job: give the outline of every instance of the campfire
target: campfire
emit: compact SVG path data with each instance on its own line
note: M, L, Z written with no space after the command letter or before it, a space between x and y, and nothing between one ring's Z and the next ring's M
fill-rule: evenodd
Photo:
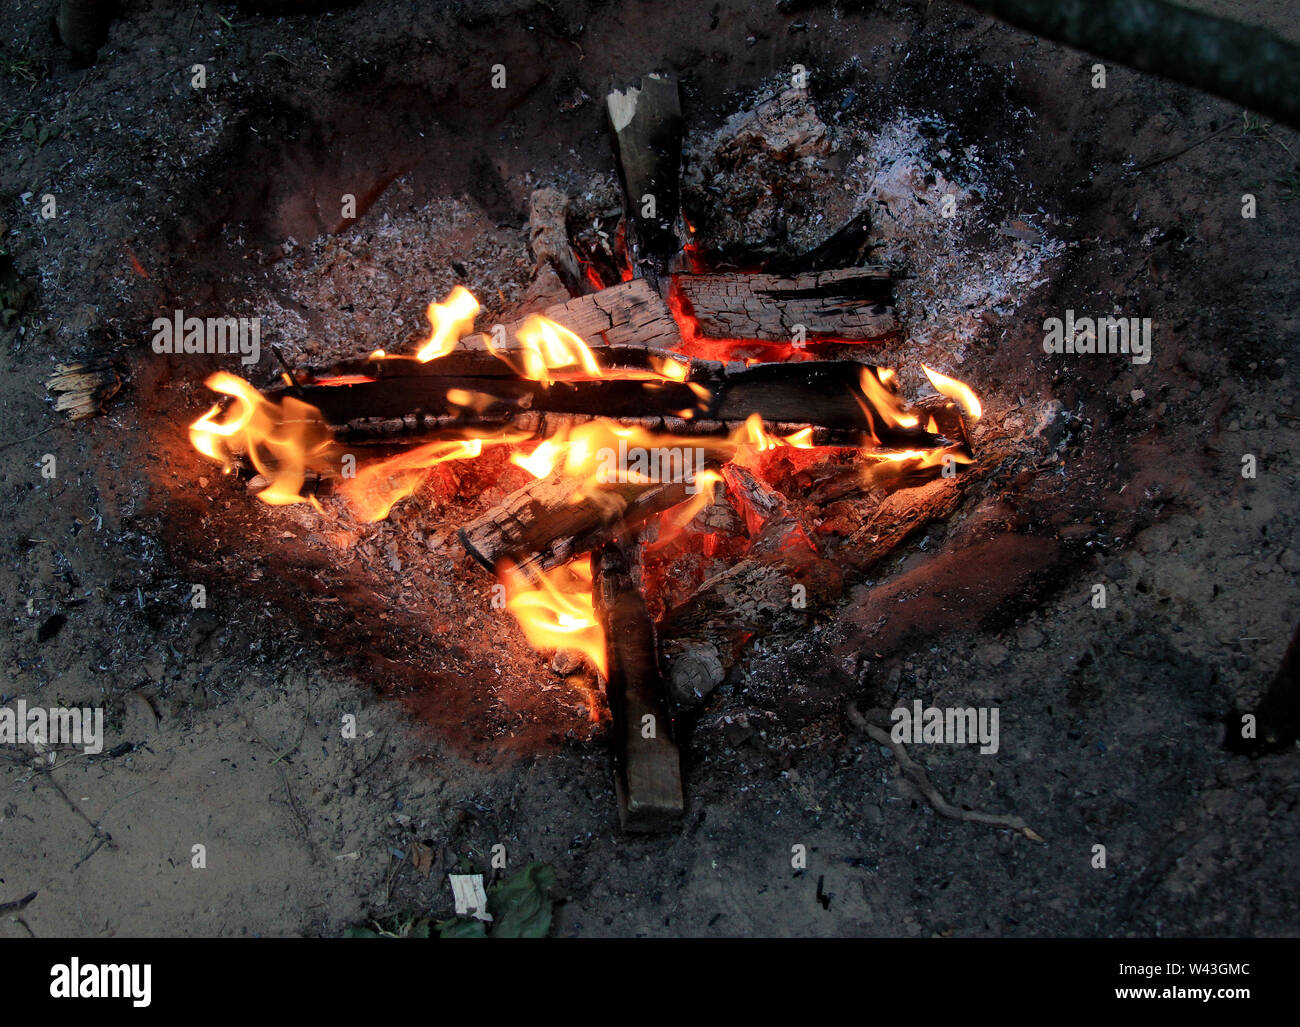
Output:
M722 682L756 635L811 622L839 598L843 571L882 538L895 544L913 525L901 514L890 525L842 516L846 498L891 493L958 476L978 464L969 431L983 411L974 389L951 374L921 364L932 391L905 396L897 369L858 359L861 349L904 334L893 307L890 269L858 262L870 223L860 217L804 257L734 270L711 265L708 246L681 218L678 196L681 120L675 83L656 75L606 98L626 210L610 262L580 255L564 228L563 204L544 189L533 196L532 248L562 279L572 298L509 324L479 325L479 299L460 285L427 307L428 335L405 352L377 350L331 366L284 366L279 383L262 388L222 371L205 383L220 399L188 428L194 449L239 476L270 506L308 504L339 529L384 520L401 504L421 505L443 488L442 469L460 461L489 462L523 482L494 502L462 505L457 533L462 549L492 577L493 606L513 614L530 645L566 666L585 661L603 680L616 745L621 816L626 828L650 830L673 823L683 809L679 762L672 734L673 711L700 703Z

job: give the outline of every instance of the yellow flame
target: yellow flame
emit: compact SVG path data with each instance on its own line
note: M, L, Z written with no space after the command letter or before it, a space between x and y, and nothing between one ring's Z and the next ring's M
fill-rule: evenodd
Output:
M429 339L424 342L417 353L417 359L423 363L446 355L452 351L461 336L472 330L474 319L480 308L478 302L472 294L462 286L456 286L443 303L432 302L428 305L426 316L432 329Z
M358 520L366 523L385 519L396 503L415 492L424 482L435 465L448 461L474 458L482 454L484 439L473 439L433 442L363 468L352 478L344 481L337 491L348 503Z
M894 372L889 368L878 369L879 379L870 367L863 367L860 376L860 385L870 404L870 408L863 406L870 419L872 409L888 426L903 429L909 429L917 426L919 419L906 411L899 396L892 387Z
M204 382L212 390L232 398L224 412L219 402L190 426L189 434L192 445L204 456L220 462L228 472L233 468L233 456L244 452L257 470L270 483L257 497L268 505L285 505L313 501L302 497L301 491L308 470L321 471L329 465L333 437L316 407L287 396L277 404L266 399L246 381L226 372L216 372Z
M922 368L932 384L939 393L957 402L971 419L979 419L982 415L982 404L972 389L961 381L942 374L922 364Z
M583 559L537 575L527 576L506 561L499 567L499 576L506 589L506 607L515 617L529 642L541 650L566 649L579 651L604 677L609 676L604 633L595 615L590 564Z
M580 367L582 373L593 378L600 378L602 373L590 348L580 336L554 321L539 315L530 315L517 330L517 337L520 347L516 354L523 362L521 376L547 384L552 380L551 371ZM497 356L510 362L508 355L496 350L489 341L489 347Z

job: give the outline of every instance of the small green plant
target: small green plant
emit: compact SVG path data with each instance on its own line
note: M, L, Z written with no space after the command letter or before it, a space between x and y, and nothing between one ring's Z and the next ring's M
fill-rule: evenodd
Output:
M38 125L33 117L29 117L24 121L21 131L22 138L33 143L38 153L45 145L59 135L61 130L57 125L50 124Z
M382 922L373 920L371 927L357 926L348 928L344 933L344 938L417 938L426 939L430 937L430 920L413 916L403 920L399 917L390 918Z
M1247 111L1242 111L1242 135L1247 136L1263 136L1268 134L1269 123L1259 116Z
M388 918L385 922L372 921L371 926L350 927L343 935L349 938L429 938L435 931L439 938L542 938L548 934L552 925L553 903L550 894L556 883L555 870L548 864L532 862L516 873L498 882L488 890L487 912L493 917L490 923L466 915L435 922L418 916Z
M1282 199L1287 202L1300 198L1300 172L1293 170L1275 180L1283 187Z

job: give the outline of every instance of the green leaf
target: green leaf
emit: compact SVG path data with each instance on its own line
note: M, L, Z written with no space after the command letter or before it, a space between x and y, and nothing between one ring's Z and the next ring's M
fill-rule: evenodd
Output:
M435 926L440 938L486 938L485 926L482 921L471 918L461 917L439 922Z
M555 870L547 864L533 862L515 874L493 886L488 897L488 911L494 918L491 936L495 938L543 938L549 933L552 920L552 903L549 893L556 883Z
M356 926L345 929L343 936L345 938L378 938L382 936L379 933L369 928L363 927Z

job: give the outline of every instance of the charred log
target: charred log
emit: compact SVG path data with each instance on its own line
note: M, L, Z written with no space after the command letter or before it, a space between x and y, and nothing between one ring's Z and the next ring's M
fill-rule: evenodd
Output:
M694 319L699 338L720 340L735 339L782 343L832 341L878 342L898 336L900 329L893 307L890 271L882 266L812 272L788 277L771 274L684 274L674 277L674 294L684 315Z
M667 75L649 74L623 89L614 89L605 97L617 171L624 198L627 250L634 270L657 287L667 265L682 247L677 228L680 208L679 174L682 150L683 122L677 80Z
M608 669L607 693L612 716L612 736L615 744L616 780L621 824L625 830L643 832L673 829L684 812L679 751L673 741L657 653L654 628L621 546L611 541L592 556L593 598L595 611L606 638Z

